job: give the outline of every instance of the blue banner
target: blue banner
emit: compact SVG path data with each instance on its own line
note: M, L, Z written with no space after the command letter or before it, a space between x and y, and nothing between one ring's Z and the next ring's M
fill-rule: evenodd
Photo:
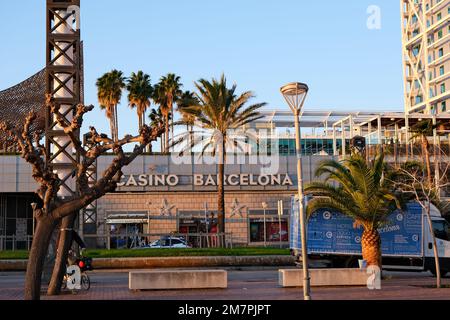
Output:
M355 225L353 219L345 216L338 212L322 209L313 214L309 219L307 232L308 250L309 254L350 254L361 255L361 240L363 229ZM397 211L390 216L387 223L379 229L382 241L382 253L386 256L422 256L423 251L422 240L422 209L417 203L409 203L405 212ZM299 220L298 201L292 201L290 243L292 249L301 249L300 227Z

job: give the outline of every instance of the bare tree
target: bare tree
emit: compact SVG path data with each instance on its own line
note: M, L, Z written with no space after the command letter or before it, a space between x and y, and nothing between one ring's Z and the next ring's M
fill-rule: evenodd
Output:
M450 185L448 176L450 164L447 160L442 167L442 165L437 165L439 172L441 173L433 176L428 175L428 169L422 163L416 162L410 162L405 164L397 169L398 174L392 182L397 189L411 195L413 200L415 200L423 209L426 215L430 231L433 241L433 249L435 262L437 283L437 288L441 288L441 270L439 260L439 256L436 238L432 222L431 213L431 204L435 204L439 208L442 204L440 198L440 193ZM438 149L437 145L435 148Z
M115 191L123 175L122 168L128 165L144 152L147 146L158 139L166 128L162 125L150 127L144 125L137 136L126 135L123 139L115 141L104 134L99 134L94 127L90 127L90 137L89 142L94 146L87 152L79 138L78 133L82 126L83 116L94 108L93 106L78 105L72 121L67 121L60 111L60 106L53 98L47 97L46 103L64 131L70 138L74 148L80 153L82 159L74 171L74 178L78 186L79 192L76 196L63 199L57 197L58 192L63 182L53 170L46 165L46 149L40 142L43 132L34 132L30 129L37 118L35 113L31 112L27 117L23 127L13 127L5 123L0 123L0 133L4 133L9 137L9 141L16 146L21 155L32 167L32 174L39 187L36 193L42 201L42 206L33 205L33 213L37 223L35 234L29 256L25 284L25 300L40 300L41 278L45 257L47 252L51 236L56 226L61 224L62 228L69 225L74 214L106 194ZM111 151L115 156L112 161L95 184L90 185L87 173L88 168L102 155ZM64 267L68 246L63 250L59 250L56 263ZM134 150L130 153L125 153L123 147L129 144L135 144ZM61 241L67 240L62 234Z

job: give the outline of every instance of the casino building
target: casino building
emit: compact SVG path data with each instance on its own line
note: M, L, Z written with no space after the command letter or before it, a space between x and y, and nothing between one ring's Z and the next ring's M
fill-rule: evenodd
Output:
M368 159L379 149L385 150L387 161L423 160L411 139L410 127L427 118L440 126L429 140L448 152L438 160L447 163L450 155L449 71L448 54L450 0L400 0L402 23L405 94L405 112L367 112L321 111L311 107L301 115L303 170L302 175L304 183L312 182L317 167L322 160L334 158L339 159L349 154L354 136L364 137ZM205 234L217 220L217 163L208 157L199 157L198 150L192 150L192 154L179 158L178 153L141 155L124 172L125 176L117 191L104 197L81 212L78 225L81 234L90 247L129 247L141 245L143 240L149 240L172 234ZM227 153L225 211L227 237L233 245L261 245L265 243L287 245L289 226L290 203L298 188L297 183L295 136L292 112L286 111L288 106L264 111L263 118L243 129L252 130L256 140L243 140L244 151ZM64 108L72 109L84 100L83 48L78 27L80 10L80 0L47 0L47 67L22 83L0 92L0 120L11 124L23 120L31 110L38 110L37 128L46 128L47 154L55 154L49 164L61 177L70 177L76 157L70 150L70 142L63 130L59 130L52 115L45 116L44 99L46 92L63 101ZM37 186L33 179L30 166L11 150L3 150L0 143L0 249L27 249L30 245L35 225L32 216L31 203L37 201L35 193ZM111 159L106 155L99 159L92 176L100 176ZM448 195L450 190L443 190L443 198ZM279 200L283 203L283 210L279 210Z
M150 240L173 234L205 234L217 217L217 165L213 158L201 157L194 150L193 154L181 158L177 152L168 155L158 154L142 155L124 170L124 177L117 191L102 198L94 206L95 210L80 215L79 228L90 247L127 247L141 245L143 238ZM271 245L287 245L291 198L297 193L297 181L295 145L292 117L288 112L265 112L265 117L247 128L258 134L260 143L256 144L247 140L245 151L227 155L225 206L227 239L234 245L254 246L263 245L265 241ZM392 148L392 142L396 141L399 147L406 144L408 134L405 128L405 117L404 113L312 112L305 111L301 118L302 132L303 180L305 184L315 179L314 172L321 161L333 158L341 158L349 153L352 137L365 136L368 155L375 147ZM33 192L38 188L31 176L31 168L17 155L4 153L0 158L0 249L25 248L29 245L33 232L33 222L30 205L36 198ZM112 159L107 155L100 158L97 165L97 174L101 174ZM426 116L420 114L420 118L409 115L409 123L413 124ZM277 210L280 199L283 203L283 212ZM443 136L441 142L448 145L448 137ZM394 157L391 153L387 159L394 162ZM418 156L413 153L409 153L409 157Z

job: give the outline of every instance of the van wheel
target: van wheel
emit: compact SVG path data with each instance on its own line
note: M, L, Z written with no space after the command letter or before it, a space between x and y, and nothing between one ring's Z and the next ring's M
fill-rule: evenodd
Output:
M432 273L433 277L437 277L436 269L435 268L431 268L429 271ZM440 270L441 276L441 277L445 277L449 271L447 270Z
M345 268L358 268L359 266L358 259L354 257L352 257L348 259L347 260L345 263Z

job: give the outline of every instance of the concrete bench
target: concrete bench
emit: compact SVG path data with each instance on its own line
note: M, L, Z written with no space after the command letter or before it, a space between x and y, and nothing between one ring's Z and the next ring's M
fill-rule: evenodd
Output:
M365 270L357 269L310 269L311 286L317 287L324 286L366 286L367 284L368 275ZM283 287L303 287L303 269L287 269L285 270L279 270L279 285Z
M223 288L227 288L227 272L223 270L153 270L149 271L133 271L129 273L129 290L159 290L182 289L202 289Z

